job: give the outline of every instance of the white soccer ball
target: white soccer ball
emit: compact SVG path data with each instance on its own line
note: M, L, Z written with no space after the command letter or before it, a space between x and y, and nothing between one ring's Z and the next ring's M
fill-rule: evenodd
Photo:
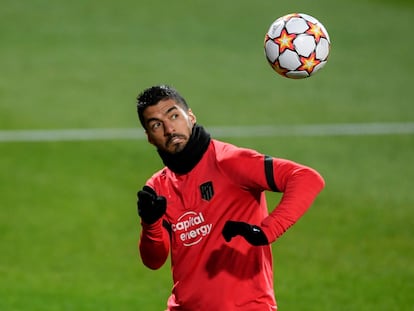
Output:
M330 50L330 38L326 29L317 19L309 15L301 13L293 13L281 17L275 20L271 25L265 36L264 45L265 54L268 62L276 72L285 77L295 79L299 79L312 76L326 65Z

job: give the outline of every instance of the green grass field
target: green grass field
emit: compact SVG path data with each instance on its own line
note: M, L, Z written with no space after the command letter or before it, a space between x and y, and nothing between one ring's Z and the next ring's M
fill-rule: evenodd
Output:
M138 128L134 98L143 88L160 83L172 84L187 98L200 123L208 129L218 126L292 125L414 122L414 109L412 95L414 64L411 57L414 46L411 30L414 18L413 1L353 0L341 3L326 0L285 2L265 1L160 1L2 0L0 14L0 131L50 129ZM163 311L171 288L169 265L156 272L145 269L138 256L137 245L140 227L135 205L135 193L152 173L162 166L152 146L142 139L83 141L0 142L0 311L127 310ZM414 191L414 136L413 132L404 134L324 136L226 137L222 139L275 156L288 158L315 167L325 177L327 186L308 213L274 245L275 289L280 310L414 311ZM299 81L285 79L272 72L263 55L263 37L273 19L291 12L304 12L317 17L328 29L332 42L330 59L326 67L312 78ZM279 198L279 194L268 194L269 206L273 207Z

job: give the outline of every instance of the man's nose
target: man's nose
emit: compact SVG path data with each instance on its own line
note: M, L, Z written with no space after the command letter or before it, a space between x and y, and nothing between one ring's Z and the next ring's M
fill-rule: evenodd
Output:
M167 136L168 136L175 132L175 130L173 126L170 122L165 122L164 125L164 135Z

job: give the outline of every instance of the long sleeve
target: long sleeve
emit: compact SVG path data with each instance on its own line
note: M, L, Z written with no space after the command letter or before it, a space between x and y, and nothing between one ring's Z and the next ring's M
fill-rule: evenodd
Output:
M164 264L168 257L169 251L169 238L168 233L162 224L162 218L155 223L150 225L142 223L142 230L140 238L139 247L141 258L145 266L151 269L158 269Z
M323 188L325 184L321 175L313 169L288 160L277 159L273 159L273 174L275 183L278 190L283 193L282 198L273 211L262 222L262 228L270 242L274 241L280 236L300 218L312 204L316 197Z

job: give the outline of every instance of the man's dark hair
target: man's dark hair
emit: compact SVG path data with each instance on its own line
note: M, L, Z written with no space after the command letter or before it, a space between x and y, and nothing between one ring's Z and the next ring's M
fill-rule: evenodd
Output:
M137 100L137 110L139 119L144 129L146 128L145 121L143 115L144 110L149 106L155 105L160 101L171 99L176 101L179 104L187 111L189 108L184 98L179 94L177 90L167 85L157 85L146 89L138 95Z

